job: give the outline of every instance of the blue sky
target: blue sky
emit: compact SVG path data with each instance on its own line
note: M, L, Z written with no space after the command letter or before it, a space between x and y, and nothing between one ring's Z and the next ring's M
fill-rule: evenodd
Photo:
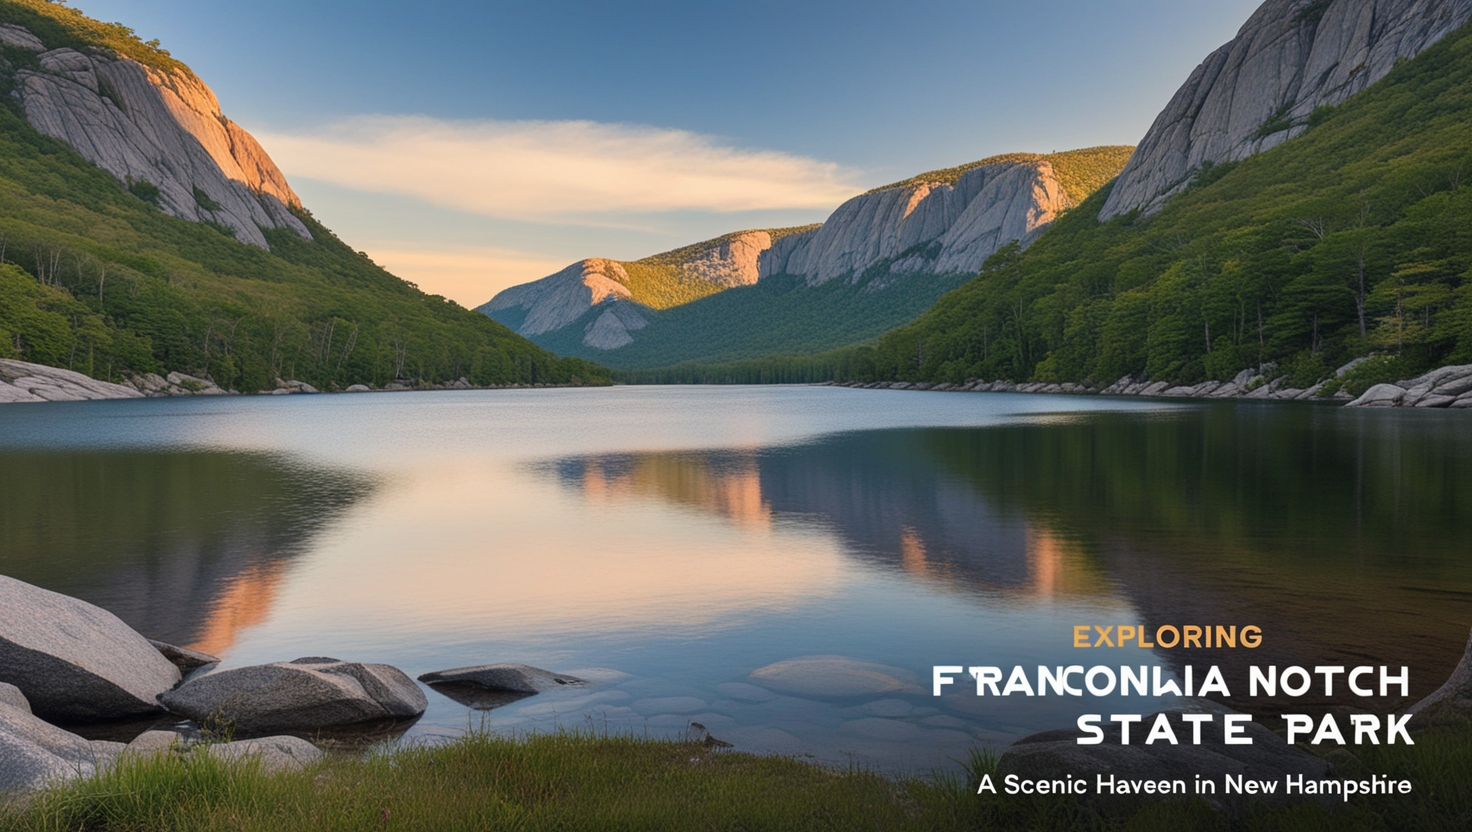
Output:
M999 153L1136 143L1194 65L1235 33L1259 2L1246 0L814 1L724 3L668 2L375 2L371 0L73 0L72 5L97 18L122 21L187 63L217 92L226 113L258 136L319 220L402 276L468 305L587 256L634 259L731 231L820 221L845 197L889 181Z

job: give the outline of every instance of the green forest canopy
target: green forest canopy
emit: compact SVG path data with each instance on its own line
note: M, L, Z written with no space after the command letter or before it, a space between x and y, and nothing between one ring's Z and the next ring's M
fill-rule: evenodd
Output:
M1184 384L1231 377L1244 368L1273 363L1298 386L1310 386L1355 357L1377 353L1359 387L1374 379L1407 377L1439 364L1472 362L1472 149L1472 27L1465 27L1339 107L1314 112L1307 133L1242 163L1204 167L1190 188L1155 216L1096 221L1108 189L1063 217L1026 253L1012 246L992 257L977 278L945 297L915 322L840 358L824 357L839 379L959 381L974 378L1108 383L1125 375Z

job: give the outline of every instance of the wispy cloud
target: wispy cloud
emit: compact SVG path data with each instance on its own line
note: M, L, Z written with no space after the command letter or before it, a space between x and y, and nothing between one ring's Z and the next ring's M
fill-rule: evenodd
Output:
M610 214L685 211L730 212L760 210L832 208L859 191L855 172L833 163L786 153L733 147L708 136L679 130L578 121L546 122L450 121L422 117L364 116L303 133L260 131L256 133L288 176L307 177L361 191L409 196L443 207L497 218L559 220Z

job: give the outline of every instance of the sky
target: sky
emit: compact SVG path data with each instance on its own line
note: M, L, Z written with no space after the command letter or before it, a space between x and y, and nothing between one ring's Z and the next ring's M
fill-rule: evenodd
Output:
M260 139L314 215L355 248L424 289L474 307L504 288L548 275L584 257L636 259L737 230L819 223L845 199L888 182L1002 153L1137 143L1192 69L1240 28L1260 0L798 0L725 3L451 0L396 3L374 0L72 0L71 5L96 18L124 23L189 65L216 93L226 114Z

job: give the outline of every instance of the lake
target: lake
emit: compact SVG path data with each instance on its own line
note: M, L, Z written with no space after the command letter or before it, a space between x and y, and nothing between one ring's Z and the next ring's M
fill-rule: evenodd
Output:
M1410 665L1413 700L1441 685L1460 657L1472 619L1472 424L1462 412L1348 410L1320 405L852 390L826 387L618 387L614 388L142 400L0 407L0 572L105 606L147 636L212 652L231 666L318 656L393 664L411 675L477 663L522 662L589 678L595 685L536 696L484 711L431 691L429 711L398 741L433 741L477 725L511 733L564 727L676 737L695 721L740 750L792 754L901 772L954 767L969 749L1072 724L1081 711L1148 712L1172 699L978 698L966 680L932 697L933 665L1132 665L1176 677L1185 663L1220 664L1230 680L1245 679L1246 663ZM1260 625L1266 637L1258 650L1075 650L1072 628L1081 625ZM1249 707L1270 715L1279 703L1256 701Z

